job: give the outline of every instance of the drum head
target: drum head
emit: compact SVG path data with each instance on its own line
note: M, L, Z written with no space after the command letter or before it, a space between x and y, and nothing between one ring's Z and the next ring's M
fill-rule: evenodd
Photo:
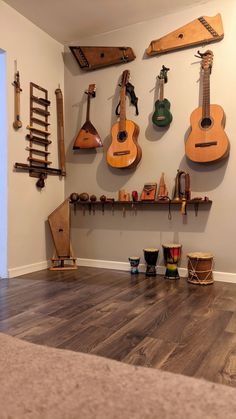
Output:
M162 247L165 248L180 248L183 246L180 244L169 243L167 244L162 244Z
M210 253L196 252L192 252L194 253L188 253L187 256L188 257L191 259L212 259L213 257L214 256Z

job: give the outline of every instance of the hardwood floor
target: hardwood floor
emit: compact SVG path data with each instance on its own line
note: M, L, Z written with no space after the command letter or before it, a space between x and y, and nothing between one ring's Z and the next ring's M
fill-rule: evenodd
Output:
M46 270L8 280L0 280L0 331L34 343L96 354L132 364L146 366L203 378L211 381L228 384L236 387L236 285L227 283L217 282L205 288L189 284L183 279L176 281L166 280L159 276L154 279L147 279L142 273L135 277L126 272L80 267L77 271L51 272Z

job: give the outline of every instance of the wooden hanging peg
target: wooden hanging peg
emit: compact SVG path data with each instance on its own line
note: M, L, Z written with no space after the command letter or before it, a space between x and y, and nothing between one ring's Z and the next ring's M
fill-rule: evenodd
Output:
M20 92L22 92L22 90L20 86L20 75L18 70L17 69L17 64L15 60L15 69L16 67L15 74L15 78L13 84L15 88L15 119L13 123L13 127L17 130L22 127L22 123L20 119Z
M55 248L55 253L51 259L52 265L48 270L66 270L77 269L76 258L73 253L72 247L70 239L70 200L68 197L64 202L51 213L48 217L48 219L53 239ZM66 261L70 263L65 264Z
M224 33L221 15L219 13L215 16L211 17L206 16L202 16L172 32L156 40L151 41L150 45L146 50L146 54L150 56L167 52L192 46L199 45L216 41L223 39Z

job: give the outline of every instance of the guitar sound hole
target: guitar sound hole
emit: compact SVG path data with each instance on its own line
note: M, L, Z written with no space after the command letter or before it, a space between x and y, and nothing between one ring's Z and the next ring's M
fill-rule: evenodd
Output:
M124 142L126 140L127 136L127 132L125 131L120 131L118 134L118 139L120 142Z
M204 128L209 128L212 124L212 122L210 118L203 118L201 122L201 127Z

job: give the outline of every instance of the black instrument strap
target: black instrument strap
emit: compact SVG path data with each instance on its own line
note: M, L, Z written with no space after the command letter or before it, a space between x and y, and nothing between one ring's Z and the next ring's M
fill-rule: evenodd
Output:
M129 93L130 99L131 104L135 106L136 110L136 115L139 115L138 106L138 98L135 93L134 88L134 87L129 81L126 85L126 95L128 95ZM120 105L120 100L116 108L115 113L118 117L120 114L119 109Z

